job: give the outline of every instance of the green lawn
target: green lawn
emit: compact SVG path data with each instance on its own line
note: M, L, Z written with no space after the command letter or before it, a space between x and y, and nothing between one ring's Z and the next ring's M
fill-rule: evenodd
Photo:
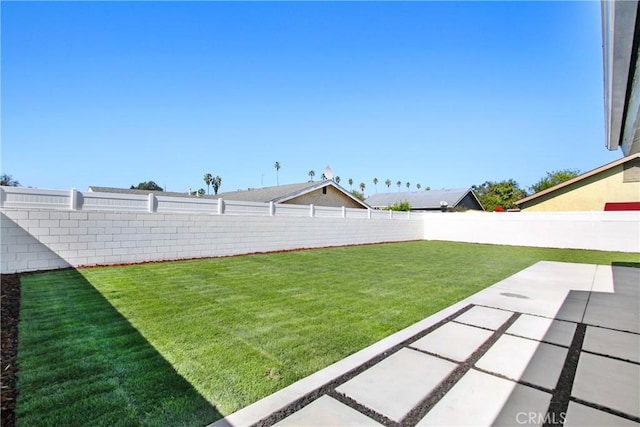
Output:
M245 406L454 303L538 261L547 260L605 264L640 261L638 254L532 248L421 241L188 261L61 271L22 276L21 321L19 326L18 421L20 425L204 425Z

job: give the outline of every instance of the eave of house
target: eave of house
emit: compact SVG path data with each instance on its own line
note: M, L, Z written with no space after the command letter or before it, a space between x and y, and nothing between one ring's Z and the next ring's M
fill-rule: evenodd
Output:
M612 151L620 148L625 156L635 153L640 152L640 85L638 45L640 37L640 28L638 20L638 1L612 1L606 0L601 2L602 10L603 54L605 121L605 143L607 148Z

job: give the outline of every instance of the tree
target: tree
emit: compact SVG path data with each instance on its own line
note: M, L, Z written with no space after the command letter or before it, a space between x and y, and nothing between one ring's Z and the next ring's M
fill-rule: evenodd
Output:
M5 186L17 187L21 185L20 184L18 180L13 180L11 175L3 174L1 175L0 176L0 185Z
M377 183L379 182L377 178L374 177L373 182L375 187L375 191L377 194Z
M277 181L277 185L279 185L279 179L278 172L281 167L280 163L277 160L274 165L275 169L276 169Z
M396 184L398 188L398 190L399 192L402 184L402 182L401 181L397 181Z
M207 186L207 194L209 194L209 190L210 186L213 181L213 177L211 173L206 173L203 178L205 183Z
M313 182L313 178L315 175L315 171L311 170L308 172L309 178L310 176L310 181Z
M351 194L358 199L364 202L365 198L364 194L356 190L353 190L349 192Z
M399 203L397 202L387 207L387 210L398 211L410 211L411 209L409 202L405 200L405 201Z
M348 181L349 184L352 191L353 191L352 188L353 183L353 179L351 178L349 178Z
M431 187L430 186L426 186L425 189L425 191L430 191L431 189Z
M485 209L488 211L494 211L498 207L504 209L517 208L516 201L526 196L526 191L520 188L516 181L511 179L499 182L487 181L478 186L474 185L472 189Z
M529 189L532 193L536 193L564 182L579 176L580 172L579 170L567 169L560 170L551 172L547 172L547 175L536 183L532 185Z
M366 186L364 182L361 182L359 185L360 190L364 193L365 188Z
M341 179L339 178L341 177L337 176L334 178L334 181L338 184L339 184Z
M416 187L419 191L421 189L421 185L419 182L417 185L416 183Z
M141 182L136 186L131 185L130 189L148 190L151 191L164 191L163 188L158 185L153 181L149 181L145 182Z
M408 183L407 181L406 186L408 190L410 189L410 185L411 185L409 181Z
M391 184L391 180L389 179L388 178L385 182L386 187L387 185L388 191L389 193L389 188Z
M218 191L221 185L221 178L218 176L217 176L213 178L212 183L214 191L214 194L217 195L218 193Z
M205 195L205 190L202 188L200 188L197 192L197 196L199 197L203 197L201 196Z

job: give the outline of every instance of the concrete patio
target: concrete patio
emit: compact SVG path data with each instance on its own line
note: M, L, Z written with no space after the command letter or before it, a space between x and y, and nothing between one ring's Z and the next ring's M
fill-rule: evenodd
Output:
M213 427L244 426L350 426L381 425L394 426L493 425L640 426L640 269L621 265L592 265L543 261L322 370L215 423Z

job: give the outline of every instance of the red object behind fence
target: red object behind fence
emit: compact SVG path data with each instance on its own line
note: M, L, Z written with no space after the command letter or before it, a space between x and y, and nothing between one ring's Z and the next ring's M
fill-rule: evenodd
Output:
M604 211L633 211L640 210L640 202L609 202L604 205Z

